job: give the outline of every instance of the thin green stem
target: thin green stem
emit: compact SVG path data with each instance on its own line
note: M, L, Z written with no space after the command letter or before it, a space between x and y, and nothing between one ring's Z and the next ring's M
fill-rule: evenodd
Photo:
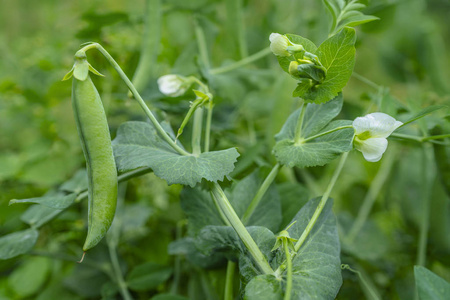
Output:
M192 142L192 149L193 155L197 156L200 155L201 151L201 136L202 130L203 112L203 108L199 107L196 111L195 110L193 123Z
M366 293L367 298L371 300L379 300L381 299L380 294L377 290L375 285L367 274L353 269L348 265L344 264L341 267L341 269L345 269L350 271L358 275L359 278L363 289Z
M236 232L251 255L256 263L263 274L272 274L274 273L271 267L266 258L261 251L239 218L231 205L222 189L218 183L211 183L211 191L219 207L222 211Z
M327 188L320 201L318 206L302 234L298 240L295 245L295 252L299 251L300 248L303 244L310 233L321 213L326 204L330 194L342 170L346 160L348 156L348 152L345 152L342 156L340 161L329 183Z
M429 145L423 145L422 175L423 175L422 181L424 186L421 188L422 194L422 201L421 217L419 233L419 243L417 251L417 255L416 264L420 266L425 266L426 262L426 257L428 236L429 226L431 198L432 194L433 183L435 179L436 175L434 155L433 148Z
M351 125L347 125L345 126L341 126L328 131L317 134L313 136L307 138L302 141L305 143L312 140L322 136L327 135L336 131L344 129L353 128L353 126Z
M376 199L379 194L391 171L395 160L395 152L390 150L385 156L379 170L376 175L372 182L366 195L365 196L355 221L349 231L347 238L347 242L352 243L359 233L363 227L371 211Z
M393 133L389 136L404 139L411 140L419 142L423 141L422 140L422 138L417 136L410 135L397 133Z
M295 136L294 141L296 144L300 141L302 132L303 122L306 109L307 105L307 103L303 101L301 108L301 112L300 112L299 116L295 130Z
M276 177L278 173L280 166L278 162L272 169L258 190L256 194L247 208L242 218L242 223L247 224L259 203Z
M97 43L93 43L86 46L81 49L81 51L86 51L90 49L96 49L101 52L104 56L117 72L121 78L125 83L131 91L134 97L138 102L141 107L144 111L158 132L165 141L175 150L180 154L187 156L191 154L186 151L176 144L174 141L166 132L162 127L144 101L134 86L126 75L121 68L113 58L101 45Z
M353 71L352 76L357 79L363 82L377 90L381 88L381 86L377 84L365 77Z
M243 11L243 5L242 0L230 0L234 2L234 12L236 16L237 22L236 27L237 35L238 39L239 51L241 58L244 58L248 56L248 50L246 41L245 36L245 31Z
M149 167L143 167L138 169L124 173L118 176L118 183L123 182L135 177L137 177L151 172L153 170ZM84 199L88 198L88 192L89 191L85 190L78 195L74 202L79 202Z
M226 278L224 296L224 300L232 300L234 299L233 286L234 276L236 265L236 263L232 261L229 260L227 264Z
M122 182L119 186L119 193L117 199L117 212L113 223L107 235L107 239L106 239L113 271L115 281L119 287L121 294L124 300L129 300L133 299L131 295L128 290L120 265L117 253L117 246L119 241L122 224L124 199L125 197L127 184Z
M290 300L291 296L292 288L292 263L291 256L289 250L288 243L285 239L285 241L283 241L283 246L286 258L287 272L286 284L286 288L284 298L284 300Z
M230 222L224 213L221 207L218 202L218 201L212 192L211 190L211 196L215 205L216 209L217 209L222 220L226 226L232 226Z
M272 52L271 51L269 47L262 50L243 59L228 65L221 67L215 68L210 70L210 74L215 75L226 73L234 70L251 63L264 57L270 54Z
M210 99L207 110L207 115L205 131L205 137L204 152L209 152L210 144L211 126L213 111L214 106L212 101Z
M440 135L430 136L422 137L421 140L424 141L439 139L443 139L448 138L450 137L450 134L443 134L445 135Z
M178 287L180 282L181 274L181 256L177 255L174 260L174 273L172 285L169 291L173 294L177 294L178 292ZM178 221L176 227L176 240L178 240L182 238L182 231L183 227L186 223L186 220L182 220Z
M210 69L210 65L206 40L203 29L201 27L197 20L195 20L195 31L198 48L200 54L200 58L203 64L206 69Z
M139 62L132 80L134 85L138 91L142 91L149 79L153 77L156 69L156 62L159 50L161 34L161 24L162 20L161 13L161 0L147 0L145 4L146 8L145 17L143 37Z
M450 134L439 135L433 136L418 136L403 134L397 133L393 133L389 136L404 139L406 140L410 140L421 143L426 142L443 145L448 145L448 143L437 141L439 139L444 139L450 137Z
M119 287L121 295L122 295L123 299L128 300L129 300L133 299L130 293L129 292L125 281L121 270L117 254L116 248L108 244L109 252L112 265L116 282Z

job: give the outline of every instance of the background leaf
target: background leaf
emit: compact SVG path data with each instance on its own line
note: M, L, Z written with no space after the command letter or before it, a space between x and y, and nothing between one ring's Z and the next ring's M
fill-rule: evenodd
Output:
M437 300L446 299L450 293L450 284L443 279L427 269L421 266L414 266L414 272L416 284L417 292L418 290L420 300Z
M142 291L154 289L159 285L166 281L170 277L172 273L172 268L167 266L151 262L148 262L137 266L128 274L126 279L127 285L130 289L138 291Z
M37 230L31 229L16 232L0 237L0 259L7 259L26 253L32 249L35 244L39 234Z
M50 208L59 209L64 209L68 207L73 203L77 196L76 192L68 195L48 196L26 199L19 199L21 200L14 199L10 200L9 205L20 203L34 203L43 205Z

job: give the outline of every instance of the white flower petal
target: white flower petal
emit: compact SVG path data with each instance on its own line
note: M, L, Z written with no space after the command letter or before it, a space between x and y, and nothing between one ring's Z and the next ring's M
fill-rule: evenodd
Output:
M269 37L270 43L271 41L270 48L271 50L275 55L280 56L290 56L290 53L286 50L289 45L289 41L287 37L283 35L276 33L272 33Z
M392 117L386 114L377 112L376 113L372 113L365 116L356 118L353 122L353 126L355 130L355 134L358 135L365 132L369 132L371 138L387 138L392 132L403 124L402 122L396 120Z
M361 151L365 159L370 162L376 162L380 160L383 154L386 150L387 148L388 142L386 138L371 138L364 140L359 140L356 136L355 143L355 148L360 151Z
M165 75L160 77L157 81L159 89L164 95L171 97L176 97L181 95L185 93L187 89L186 85L186 81L184 77L178 75L172 74L168 74L170 75Z

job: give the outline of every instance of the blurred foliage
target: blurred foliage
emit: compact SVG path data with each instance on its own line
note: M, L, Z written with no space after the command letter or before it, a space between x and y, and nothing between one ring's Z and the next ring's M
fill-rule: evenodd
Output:
M78 203L63 212L37 205L18 204L8 207L8 200L55 194L59 186L85 165L70 104L71 85L60 80L73 64L73 55L81 43L92 41L102 43L131 78L139 63L144 32L146 1L97 0L93 1L21 0L0 0L0 236L27 229L27 224L41 224L36 245L29 254L0 262L0 299L120 299L118 285L113 274L110 257L112 248L117 249L120 265L135 299L148 299L160 293L184 295L190 299L221 299L225 276L223 259L208 269L183 255L168 255L169 243L186 235L186 217L179 205L180 185L168 186L165 181L150 174L130 180L126 187L122 186L125 202L120 212L120 239L116 247L105 241L87 255L82 265L74 263L81 257L81 247L87 225L87 202ZM296 84L279 67L275 57L269 56L231 72L211 75L199 56L196 38L196 25L204 30L211 68L226 66L268 46L268 37L271 32L300 34L318 44L327 38L331 18L322 2L315 0L252 0L230 1L208 0L164 0L161 4L161 34L156 61L141 93L151 108L167 112L168 121L179 125L193 95L172 99L164 98L157 89L156 77L169 73L201 76L208 81L215 96L216 107L212 127L212 150L238 146L241 157L232 176L241 179L259 167L264 174L274 162L271 150L275 142L274 136L298 104L290 95ZM366 163L359 153L351 153L333 194L341 232L342 261L358 271L377 289L382 299L414 299L414 264L422 264L444 279L450 282L450 209L448 168L450 148L434 145L434 150L422 144L391 139L387 155L391 156L389 169L377 192L370 218L351 242L344 239L386 158L379 163ZM450 30L448 23L449 2L445 0L364 0L364 13L381 18L357 28L357 57L354 75L343 91L345 104L340 117L350 119L375 111L384 111L404 121L424 107L436 104L449 104ZM126 87L98 53L89 53L91 65L106 75L106 79L94 79L104 101L113 138L120 124L128 120L146 120L134 100L128 99ZM317 196L323 192L335 167L336 161L328 166L303 169L282 169L276 180L284 211L283 224L291 217L290 202L282 199L298 197L302 206L305 202L304 193ZM405 133L421 135L433 129L433 134L450 133L448 112L442 110L405 129ZM344 282L337 299L359 299L367 297L367 289L355 273L343 270ZM417 255L423 226L428 234L426 253ZM160 295L154 299L185 299L180 296ZM190 138L187 131L181 140Z

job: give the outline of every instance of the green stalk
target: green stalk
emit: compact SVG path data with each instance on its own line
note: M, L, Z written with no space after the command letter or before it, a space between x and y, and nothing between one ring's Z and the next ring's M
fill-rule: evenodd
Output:
M373 300L381 300L381 297L378 295L380 294L377 290L375 285L370 278L365 272L359 271L353 269L348 265L345 264L341 265L341 269L346 269L358 275L359 279L360 279L360 283L368 299Z
M430 144L426 145L423 145L423 152L422 171L424 187L422 189L422 206L421 213L422 211L419 235L419 243L417 251L417 255L416 264L420 266L425 266L429 226L431 198L433 185L436 175L434 160L434 153L432 148Z
M352 76L353 77L363 82L377 90L381 88L382 87L378 85L372 81L365 77L353 71Z
M380 168L372 182L360 208L360 209L354 223L349 231L347 238L347 242L351 243L356 237L359 233L363 227L369 215L377 197L380 191L387 179L391 171L393 165L395 161L395 151L387 152L380 167Z
M353 128L353 126L351 125L345 125L347 126L342 126L332 129L328 131L317 134L313 136L307 138L302 141L305 143L312 140L317 138L334 132L340 130L344 129Z
M248 56L241 60L231 64L221 67L215 68L210 70L210 74L215 75L226 73L239 68L262 58L270 54L271 52L270 48L268 47L250 56Z
M256 194L247 208L242 218L242 223L247 224L255 210L258 205L266 192L276 177L278 173L280 166L278 162L272 169L258 190Z
M147 106L134 86L126 75L117 63L112 57L100 44L96 43L92 43L82 48L81 51L86 51L90 49L96 49L101 52L104 56L117 72L121 78L126 84L133 94L135 98L150 120L158 132L165 141L176 151L180 154L187 156L192 155L186 151L176 144L172 139L165 131L155 117L151 111Z
M205 137L204 152L209 152L210 144L210 135L213 110L213 108L214 106L212 101L210 99L209 104L207 110L207 115L205 133Z
M229 260L227 264L226 278L224 296L224 300L232 300L234 299L233 292L233 286L234 276L236 265L236 263L232 261Z
M263 274L273 274L274 272L259 248L239 218L231 205L222 189L218 183L211 183L211 191L219 207L222 211L242 241L257 265Z
M200 155L201 151L201 136L202 130L203 112L203 108L199 107L196 111L195 110L193 123L192 142L192 149L193 155L197 156Z
M161 12L161 0L146 0L146 10L144 28L143 39L140 56L140 59L132 81L137 91L142 91L149 79L155 76L156 63L159 50L159 46L161 34L161 23L162 19Z
M177 255L175 258L174 265L174 272L173 281L172 285L170 289L170 293L175 294L179 293L178 292L178 287L180 282L181 272L181 256ZM178 240L182 238L182 231L183 227L186 223L186 220L181 220L177 222L176 231L176 240Z
M441 145L450 145L446 143L441 141L436 141L439 139L444 139L450 137L450 134L439 135L431 136L417 136L404 134L396 133L392 133L391 136L392 137L415 141L420 143L424 142L428 142Z
M243 5L242 0L231 0L229 1L233 1L234 11L234 13L236 17L236 33L238 37L239 52L242 59L248 56L248 50L246 41L245 36L245 29L244 22L243 9Z
M303 101L301 108L301 110L297 123L295 130L295 136L294 140L295 144L299 143L301 137L303 122L306 109L307 103Z
M287 268L286 290L285 291L284 300L290 300L291 296L292 288L292 262L289 250L288 243L285 239L283 242L283 247L285 252Z
M418 141L416 142L420 142L422 141L421 137L410 135L397 133L393 133L389 136L403 139Z
M135 177L137 177L148 173L152 171L153 170L149 167L145 167L124 173L118 176L118 183L123 182ZM88 192L89 191L85 190L78 195L74 202L76 203L87 198L88 198Z
M202 62L206 69L210 70L210 65L208 53L208 50L205 37L204 32L197 20L195 22L195 31L198 48L200 54L200 58Z
M308 236L316 222L326 204L330 194L341 172L349 152L345 152L342 156L340 161L324 194L321 199L318 206L315 211L312 217L299 239L295 245L295 252L292 257L294 257Z
M442 139L449 138L450 136L450 134L443 134L445 135L440 135L430 136L422 137L421 140L424 141L432 140L437 139Z
M132 300L133 298L129 292L121 269L117 253L117 247L119 239L120 232L122 225L122 217L123 205L126 189L126 183L122 183L120 186L117 205L118 211L112 226L108 233L107 240L107 244L108 248L114 276L116 283L119 287L123 299L128 300Z

